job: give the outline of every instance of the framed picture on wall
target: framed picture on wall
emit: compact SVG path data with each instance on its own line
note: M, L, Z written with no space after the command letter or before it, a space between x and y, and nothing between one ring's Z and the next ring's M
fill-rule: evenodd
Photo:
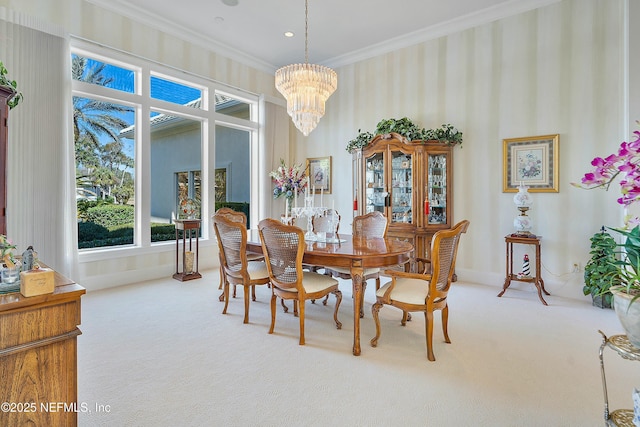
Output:
M315 193L318 194L322 193L331 194L331 156L327 157L311 158L307 158L307 168L309 179L310 192L312 192L315 186Z
M559 134L503 139L503 192L517 192L520 185L525 185L529 187L529 192L559 192L559 165L558 161L559 143Z

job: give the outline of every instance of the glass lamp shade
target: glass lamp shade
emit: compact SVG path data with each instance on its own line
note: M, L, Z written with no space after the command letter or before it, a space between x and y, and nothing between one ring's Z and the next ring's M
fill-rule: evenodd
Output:
M530 216L524 215L519 215L515 217L513 224L515 230L517 234L529 234L532 227L532 222Z
M528 190L527 186L521 184L518 188L518 193L515 194L513 199L514 203L517 207L529 207L533 204L533 200Z

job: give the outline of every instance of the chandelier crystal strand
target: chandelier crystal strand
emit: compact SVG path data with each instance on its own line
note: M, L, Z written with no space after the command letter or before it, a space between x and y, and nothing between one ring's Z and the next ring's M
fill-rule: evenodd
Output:
M276 71L275 78L276 89L287 99L287 111L296 127L306 136L314 129L325 112L325 102L337 87L337 75L334 70L324 66L308 63L308 0L305 0L305 64L293 64L283 67Z

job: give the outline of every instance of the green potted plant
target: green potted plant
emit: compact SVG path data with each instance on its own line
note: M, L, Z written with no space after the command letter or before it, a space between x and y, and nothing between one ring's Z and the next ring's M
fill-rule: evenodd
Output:
M17 90L17 83L15 80L11 80L8 76L8 71L2 62L0 60L0 86L8 88L16 94L8 100L7 104L11 110L12 109L15 108L23 98L22 93Z
M595 234L590 238L591 244L590 255L592 256L585 266L584 271L584 281L583 292L585 296L591 295L593 305L602 308L612 308L612 295L609 289L613 285L621 284L618 275L618 270L616 254L617 244L613 237L602 227L601 231Z
M640 350L640 304L636 303L640 297L640 226L637 225L630 229L614 229L624 236L624 243L620 244L620 259L615 262L618 268L618 276L620 283L610 287L613 297L613 303L616 313L631 344Z
M609 228L623 235L623 243L618 245L618 258L614 264L617 270L616 274L612 278L610 290L613 295L613 306L631 344L640 349L640 306L637 302L640 294L640 218L626 218L624 228ZM585 174L580 184L574 183L575 186L588 189L602 188L606 190L616 179L620 188L621 197L617 199L618 204L628 207L640 201L640 144L640 131L635 131L635 140L628 142L622 142L617 152L603 158L599 157L594 158L591 163L593 167L592 171Z

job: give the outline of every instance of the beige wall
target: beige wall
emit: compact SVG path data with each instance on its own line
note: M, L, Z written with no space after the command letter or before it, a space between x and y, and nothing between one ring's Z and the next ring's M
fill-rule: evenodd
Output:
M277 94L273 81L273 74L264 72L214 53L200 46L194 45L150 27L127 18L83 0L0 0L0 5L27 18L61 28L70 35L134 54L141 57L181 69L256 94L263 94L271 98ZM153 278L170 276L174 271L174 246L163 247L152 247L137 251L135 257L125 251L115 251L111 254L81 255L77 273L72 278L90 290L136 282ZM200 245L200 269L210 268L218 265L217 245L213 240ZM14 76L18 81L20 76Z
M454 153L454 221L468 218L472 224L460 247L457 271L462 278L499 286L504 282L505 247L504 236L511 232L513 218L517 212L512 201L513 193L502 193L503 138L560 133L560 172L559 193L535 193L531 215L534 221L534 232L543 236L542 245L543 277L550 293L582 298L582 274L569 274L573 262L585 264L588 259L589 237L603 225L620 225L621 211L615 203L616 192L585 191L572 187L590 167L591 158L612 152L626 136L624 129L625 114L622 59L623 55L623 0L566 0L549 6L413 46L338 69L338 90L328 102L326 115L308 139L297 133L298 158L333 155L334 181L350 181L351 158L344 149L346 142L357 135L358 129L373 130L379 120L407 116L422 127L433 128L449 122L464 132L464 144ZM335 207L343 214L350 213L351 186L334 186ZM516 284L526 290L532 287L528 284Z
M85 0L0 0L0 6L55 24L65 29L69 34L137 55L155 61L213 79L223 83L255 93L263 93L269 95L276 95L272 74L263 72L216 54L200 46L194 45L150 27L95 5Z
M460 277L500 287L504 279L504 235L510 232L516 211L510 193L502 193L502 138L560 133L560 193L535 193L532 211L535 233L543 235L543 278L552 294L581 298L581 274L568 274L573 262L587 263L590 236L603 225L620 225L621 211L616 205L614 192L583 191L572 187L569 182L579 181L594 156L611 153L628 134L625 126L629 104L624 83L624 13L626 0L564 0L559 3L338 68L339 88L328 102L326 115L307 139L296 131L290 151L300 163L307 157L333 156L333 194L325 197L348 219L351 208L351 157L344 149L348 141L357 135L358 129L373 130L380 119L408 117L421 126L432 128L450 122L466 134L464 145L455 152L455 173L454 220L469 219L472 225L460 248L458 270ZM80 0L0 0L0 5L58 24L70 33L227 83L253 92L276 96L272 75L222 57ZM111 269L103 265L84 272L95 279ZM140 261L144 275L154 269L154 263ZM631 12L640 16L637 6Z

